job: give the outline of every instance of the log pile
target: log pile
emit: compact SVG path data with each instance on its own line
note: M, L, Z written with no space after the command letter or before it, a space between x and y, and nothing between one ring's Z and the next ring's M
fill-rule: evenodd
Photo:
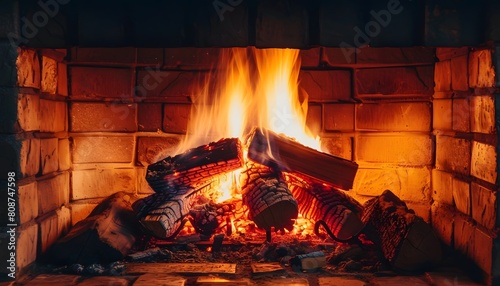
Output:
M393 267L400 270L411 271L421 270L432 265L440 261L442 254L439 240L432 229L432 227L407 208L406 204L390 191L386 190L380 196L367 201L364 205L364 211L362 219L367 226L367 233L381 248L385 258L391 263Z

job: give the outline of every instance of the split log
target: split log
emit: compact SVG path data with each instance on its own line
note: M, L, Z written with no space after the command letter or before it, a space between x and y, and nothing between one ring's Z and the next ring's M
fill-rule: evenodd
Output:
M329 184L345 190L352 189L354 178L359 166L354 162L321 152L305 146L284 136L280 135L268 130L255 129L250 136L250 140L248 154L248 158L258 163L274 168L278 168L284 171L297 173L320 182Z
M231 201L233 200L223 203L214 203L212 200L207 203L199 204L195 205L189 212L189 219L196 231L198 233L210 236L216 232L222 230L231 232L231 222L242 217L243 213L241 201Z
M168 157L148 166L146 176L146 180L155 192L175 192L179 186L194 186L202 183L217 175L235 170L243 166L243 155L240 141L236 138L230 138L226 139L222 139L216 142L194 148L173 157Z
M286 229L290 230L293 229L294 220L298 217L298 206L296 201L289 189L282 173L274 169L258 164L251 162L247 162L245 170L241 173L240 178L243 204L249 208L249 219L253 220L259 228L269 231L273 227L277 230Z
M206 185L198 189L186 186L182 187L178 187L175 193L156 193L135 202L132 206L140 222L149 233L160 239L171 239L175 237L182 228L185 222L185 218L193 204L198 194L210 187L210 185Z
M139 223L131 207L131 200L130 196L123 192L119 192L110 196L95 207L88 217L74 225L70 232L65 236L56 242L47 252L46 257L51 263L66 264L80 264L87 265L97 263L104 264L123 259L143 234Z
M441 261L442 256L442 252L439 240L430 225L407 208L406 204L390 191L386 190L380 196L367 201L364 205L364 213L362 219L367 225L367 234L370 239L379 244L385 257L392 265L396 269L407 271L419 271Z
M310 183L294 175L287 174L286 178L292 193L297 200L300 212L304 218L310 219L322 225L333 239L341 241L349 240L359 234L365 226L361 220L362 208L360 204L343 191L322 184L314 183Z

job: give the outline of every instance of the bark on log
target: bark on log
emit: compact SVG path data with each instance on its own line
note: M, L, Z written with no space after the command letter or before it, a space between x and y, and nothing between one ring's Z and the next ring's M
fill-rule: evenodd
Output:
M85 265L97 263L104 264L123 259L129 252L135 243L143 235L141 229L140 225L133 212L131 206L130 196L123 192L119 192L112 195L96 206L89 216L75 225L68 234L54 244L47 253L46 257L50 262L60 264L81 264Z
M192 149L172 157L168 157L148 166L146 176L146 180L155 192L175 192L179 186L195 186L217 175L235 170L243 166L243 155L239 139L235 138L228 138Z
M308 182L294 175L287 174L286 178L292 193L297 200L300 212L304 218L311 219L317 223L323 221L331 233L332 238L342 241L345 241L359 234L364 227L362 220L361 222L362 209L361 205L343 191L321 184Z
M367 235L380 246L385 257L396 269L407 271L418 271L440 261L442 257L442 253L440 243L431 226L424 221L407 208L406 204L390 191L386 190L380 196L367 201L364 205L363 221L367 224Z
M249 219L253 220L259 228L270 231L272 226L276 230L285 229L292 230L294 222L298 215L298 204L288 188L282 173L278 171L262 165L247 161L245 170L241 173L240 178L243 203L249 208Z
M355 162L347 160L321 152L305 146L286 137L272 132L268 130L255 129L252 135L250 135L250 141L248 153L248 158L258 163L274 168L278 168L284 171L297 173L320 182L329 184L345 190L351 189L358 166Z

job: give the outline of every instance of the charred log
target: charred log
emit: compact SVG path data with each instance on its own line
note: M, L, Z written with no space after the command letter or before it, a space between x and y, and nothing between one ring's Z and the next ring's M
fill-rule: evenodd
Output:
M439 240L433 231L431 226L425 222L422 218L415 215L413 211L408 209L405 203L390 191L386 190L380 196L367 201L364 205L363 221L367 224L368 231L367 233L376 243L380 245L385 258L397 269L408 271L420 270L440 261L442 253Z
M137 220L131 207L131 200L130 196L123 192L119 192L112 195L96 206L89 216L75 225L68 234L55 243L47 252L46 256L52 263L73 264L81 264L85 265L97 263L103 264L123 259L142 235L140 224Z
M179 186L195 186L204 182L217 175L235 170L243 166L243 158L240 140L236 138L228 138L192 149L172 157L168 157L148 166L146 176L146 180L155 192L166 192L175 193Z
M189 219L197 233L203 234L209 236L218 231L224 230L227 233L232 231L231 226L231 221L237 220L243 216L241 201L230 201L223 203L215 203L211 201L207 203L195 205L189 212Z
M269 130L255 129L250 139L248 154L248 158L258 163L271 167L276 167L282 170L297 173L310 179L335 186L345 190L351 189L358 167L357 163L324 153L305 146L284 136L276 134Z
M310 219L322 225L332 238L341 241L345 241L350 239L360 233L364 226L361 220L362 208L360 204L344 192L340 190L317 183L310 183L300 178L293 175L287 174L286 178L292 193L297 200L300 212L304 218Z
M243 204L247 206L249 210L249 218L253 220L257 226L268 231L273 227L277 230L284 229L292 230L294 221L298 215L298 207L295 199L289 189L282 173L271 168L256 163L248 162L245 169L240 176Z

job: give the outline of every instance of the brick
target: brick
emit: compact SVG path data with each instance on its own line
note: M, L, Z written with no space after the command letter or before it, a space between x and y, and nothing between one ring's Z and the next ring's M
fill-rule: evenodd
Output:
M40 111L39 115L40 127L40 131L45 132L61 132L67 130L67 103L63 101L54 101L50 100L40 99Z
M58 149L59 145L59 141L58 138L50 138L48 139L40 139L40 145L41 149L40 153L41 157L40 161L41 165L41 170L42 174L47 174L51 172L57 171L59 168L59 159L58 157L59 153Z
M491 134L495 132L496 130L495 118L496 114L495 105L495 99L490 96L472 96L471 99L471 131L474 132Z
M435 65L434 77L435 85L435 91L451 91L452 82L451 73L451 61L449 60L444 60L446 61L436 62Z
M467 54L462 56L456 57L451 59L451 80L452 90L457 91L465 91L469 90L468 77L468 58Z
M472 223L461 216L456 216L454 222L454 236L453 234L454 242L454 247L461 253L468 257L471 257L474 251L474 247L475 243L474 239L475 235L475 228Z
M21 142L21 146L19 164L22 177L27 177L36 175L38 173L40 164L40 139L30 139L28 140L24 140Z
M39 227L40 245L39 250L40 254L45 253L52 244L56 242L60 235L58 232L58 218L56 214L54 214L39 220Z
M164 50L161 48L137 48L137 63L139 64L156 65L160 66L163 65L164 57Z
M358 94L363 95L420 95L418 96L432 95L434 87L434 66L422 66L418 67L408 67L386 68L361 69L356 72L356 80L355 82Z
M19 224L23 224L30 221L38 216L38 203L37 182L32 182L27 184L20 184L18 187L18 196Z
M357 161L374 163L385 163L402 164L408 166L419 166L432 164L432 141L430 137L425 135L415 135L411 136L395 135L381 136L373 135L360 135L356 137L355 152L355 158Z
M40 129L39 115L40 105L40 100L38 95L19 94L18 98L17 109L17 122L20 130L25 131L35 131Z
M68 71L67 64L62 63L58 63L57 68L58 73L57 76L58 76L57 81L57 94L64 96L68 96L69 92L68 87Z
M86 218L98 204L96 203L80 203L76 202L78 203L72 203L70 207L71 211L71 225L74 225L73 226L78 222Z
M13 87L17 85L18 80L17 75L17 71L16 60L18 56L18 49L6 42L2 42L0 45L0 58L2 58L2 62L0 62L0 86L5 87Z
M312 104L308 106L308 107L306 119L306 125L309 130L311 135L315 137L319 135L322 129L322 106L317 104Z
M71 156L69 144L69 140L67 139L60 139L58 142L58 159L59 170L63 170L61 171L68 170L71 166Z
M436 136L436 168L440 170L457 172L461 174L468 175L470 174L471 154L471 143L469 140L444 136Z
M431 196L431 185L430 187L431 171L427 168L396 168L368 169L363 168L358 170L357 174L355 178L353 188L358 195L371 196L377 196L386 190L390 190L400 198L405 201L422 202L430 202Z
M181 138L177 137L139 137L137 147L137 161L144 166L154 163L168 156L174 156L179 148L179 144L181 143Z
M41 87L41 91L52 94L56 94L58 85L58 72L57 67L58 69L58 63L53 59L48 57L42 56L42 64Z
M485 227L489 229L494 229L498 225L497 218L497 210L498 204L497 197L497 193L472 181L471 188L472 218L477 222Z
M270 2L266 1L258 2L257 11L256 28L256 47L267 48L265 47L300 48L304 48L308 46L309 38L308 28L309 15L300 2L289 2L282 0Z
M492 54L491 50L478 50L470 53L469 58L469 84L471 88L478 88L495 87L495 72L494 67L492 61Z
M320 63L320 56L321 48L317 47L315 48L300 50L301 67L318 67Z
M86 286L103 285L124 286L128 286L129 282L126 278L109 276L95 276L97 277L93 277L87 278L82 281L78 283L78 286Z
M494 238L488 234L478 228L475 228L474 240L475 244L473 249L472 258L479 267L487 274L491 274L493 269L493 261L499 258L494 247Z
M58 221L58 232L63 235L69 232L71 225L71 210L65 206L64 206L57 210L56 209L56 213Z
M203 86L200 80L203 74L194 72L161 71L154 69L147 69L145 70L139 70L137 74L137 84L134 91L134 97L141 98L159 97L163 99L166 97L188 97L192 95L194 88Z
M427 102L414 102L410 103L395 103L373 104L360 104L356 106L356 130L368 130L391 131L430 131L431 121L431 105Z
M352 160L352 138L344 135L337 136L323 137L320 140L321 145L321 149L323 152L349 160Z
M116 63L130 63L128 64L135 63L135 56L136 52L134 48L129 47L119 48L97 48L77 48L73 49L72 54L72 61L77 62L94 63L106 65Z
M351 100L351 72L338 70L332 71L305 71L301 71L299 76L300 88L304 89L309 96L309 101L328 101Z
M25 87L40 88L41 77L41 73L39 57L35 50L18 48L18 57L16 62L17 70L17 79L19 87Z
M452 108L453 120L452 124L453 126L453 130L458 131L466 132L470 132L470 106L469 99L453 99L453 110Z
M122 131L126 132L133 131L137 131L137 104L105 103L95 103L73 102L69 108L69 114L71 122L70 131L77 132L100 131Z
M437 235L446 245L451 246L453 245L453 239L454 221L455 215L451 209L451 207L443 207L439 202L434 202L431 207L431 215L432 225Z
M486 181L495 184L497 179L497 156L496 147L491 145L486 144L474 141L472 145L471 168L471 175L475 176L475 177Z
M38 195L37 193L38 201L38 215L48 213L55 210L68 203L69 203L69 196L70 192L69 185L69 175L66 171L53 177L46 179L38 181Z
M72 200L86 199L91 198L103 198L120 191L131 193L135 193L136 178L134 169L96 169L92 170L74 170L72 174Z
M86 137L73 137L73 163L128 163L132 162L135 145L135 139L131 136L94 136L90 137L84 136Z
M70 67L71 97L96 98L109 98L126 99L131 98L132 74L132 69L116 68L79 67Z
M80 278L81 277L76 275L58 274L40 274L30 281L30 284L35 285L40 285L44 286L53 285L76 285L77 282Z
M430 203L412 202L408 201L407 203L406 201L407 206L410 210L414 211L416 215L422 218L425 222L430 223L431 219L431 211L430 209L431 205Z
M470 183L460 180L456 178L453 178L452 183L453 194L453 198L455 205L456 209L464 214L471 215L471 202Z
M165 56L165 67L168 68L192 69L199 70L209 69L214 67L217 63L219 58L220 49L216 48L164 48Z
M453 207L453 176L451 173L440 171L436 169L432 169L432 189L433 193L432 198L433 200L442 204L446 204Z
M190 117L191 105L185 104L165 104L164 108L163 119L163 131L169 133L184 134L187 132L189 117Z
M25 272L29 265L35 261L37 257L37 243L39 234L37 224L26 224L17 229L18 236L16 243L16 260L18 271L19 273Z
M350 48L342 48L326 47L322 47L321 64L327 66L335 66L345 64L355 64L356 52L357 51L354 47Z
M138 131L154 131L161 130L162 124L162 104L152 103L145 104L138 104Z
M453 102L451 99L434 99L432 105L433 103L433 130L452 130L453 126L453 108L452 110Z
M422 64L427 63L434 64L435 60L435 53L434 48L426 47L409 47L401 48L397 47L383 48L363 47L358 49L356 60L356 64L373 64L377 65L384 64L413 64L417 63Z
M452 59L453 58L462 56L470 54L469 53L469 47L437 47L436 50L436 57L437 57L439 61L443 61Z
M324 129L327 131L354 131L354 116L355 104L324 104Z
M150 186L146 180L146 168L142 167L138 167L137 169L136 167L137 181L137 192L140 194L152 194L156 192L150 187Z

